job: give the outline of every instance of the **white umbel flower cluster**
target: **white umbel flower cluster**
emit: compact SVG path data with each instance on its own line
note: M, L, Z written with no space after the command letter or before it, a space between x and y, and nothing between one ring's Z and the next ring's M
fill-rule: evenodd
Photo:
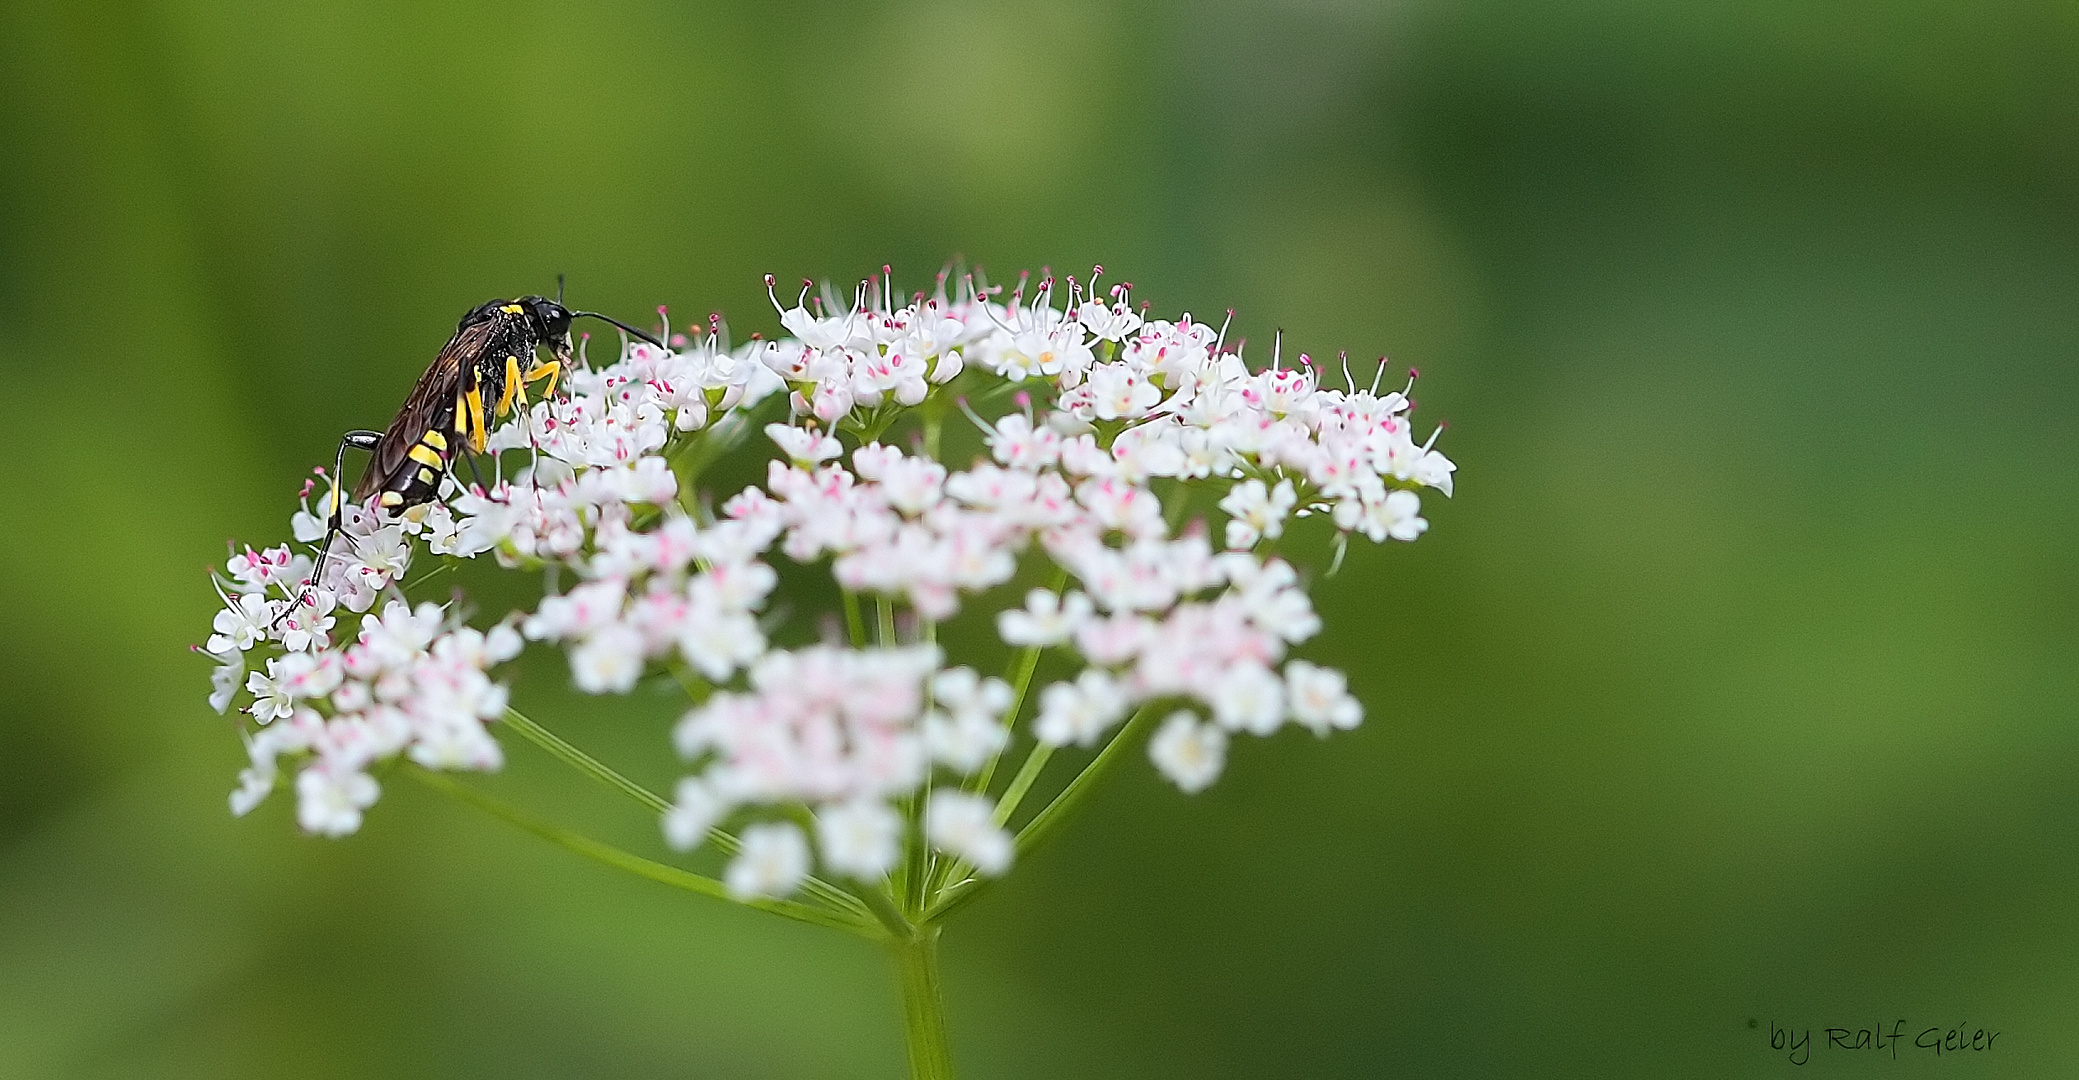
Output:
M674 675L695 700L675 729L675 748L691 767L662 823L672 847L697 848L717 826L741 831L725 882L738 896L786 896L814 872L870 882L888 874L914 840L988 875L1006 870L1015 850L994 766L1017 747L1096 748L1142 712L1164 717L1147 744L1156 768L1187 792L1216 781L1234 734L1268 735L1291 723L1321 734L1358 725L1363 713L1340 673L1286 655L1322 629L1297 570L1273 551L1295 517L1315 516L1347 538L1412 540L1425 531L1419 489L1450 493L1455 465L1413 432L1406 393L1324 385L1311 360L1253 370L1206 323L1146 319L1126 293L1041 281L1030 296L940 281L936 293L898 306L886 281L864 283L851 303L775 304L788 337L728 348L717 335L627 347L613 365L572 371L565 396L537 403L494 431L491 444L525 465L484 488L447 484L442 500L395 515L354 507L325 576L292 613L312 560L286 546L232 558L206 651L220 662L212 705L242 703L253 760L232 800L242 814L274 787L280 761L296 760L299 820L314 833L351 833L378 792L371 768L400 753L431 768L495 768L501 759L484 723L503 713L506 692L487 673L528 639L561 648L578 689L625 694L651 675ZM555 570L538 605L480 633L434 605L409 606L400 587L418 546L453 562L489 553L504 567ZM699 471L729 453L768 455L763 482L702 498ZM941 640L937 627L975 604L994 617L995 640ZM943 424L980 432L977 457L957 463L939 456ZM336 614L368 612L354 641L335 645ZM291 525L305 544L323 534L307 503ZM1191 509L1221 513L1219 551ZM984 676L1010 649L1023 675ZM817 592L801 572L827 572L834 591ZM844 610L819 614L819 595L844 597Z

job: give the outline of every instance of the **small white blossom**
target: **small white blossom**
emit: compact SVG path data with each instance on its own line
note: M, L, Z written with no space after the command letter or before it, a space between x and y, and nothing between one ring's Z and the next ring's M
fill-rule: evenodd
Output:
M662 826L666 842L675 850L684 851L693 849L703 843L709 830L717 824L728 808L702 779L687 777L679 782L672 805L663 815Z
M205 650L219 655L251 649L258 642L265 639L275 611L274 604L261 592L242 593L226 608L217 612L212 623L213 632L204 645Z
M1282 535L1284 521L1297 502L1295 489L1289 480L1281 481L1274 490L1268 489L1262 481L1253 479L1237 485L1219 504L1220 509L1229 514L1230 518L1226 525L1226 544L1229 549L1246 549L1252 547L1261 539L1275 539Z
M983 874L996 876L1008 871L1014 853L1012 837L994 821L994 802L983 796L948 788L931 791L925 812L925 835L935 847L964 859Z
M302 770L297 779L298 822L306 831L332 837L347 835L358 830L361 824L364 810L375 802L379 794L379 787L374 779L357 770L314 767Z
M1332 730L1352 730L1362 721L1363 711L1361 704L1348 693L1346 679L1342 672L1317 666L1302 660L1292 660L1285 667L1286 693L1293 718L1319 735L1325 736Z
M825 808L816 817L817 837L823 864L835 871L865 880L879 880L898 862L904 826L901 816L886 804L878 801L858 801Z
M740 899L777 898L791 894L809 874L810 850L807 839L796 825L786 822L753 824L742 832L740 850L725 870L724 881L731 893Z
M1220 725L1230 730L1244 730L1265 736L1275 730L1285 718L1284 682L1263 666L1242 664L1231 667L1214 683L1206 700Z
M570 663L574 681L580 690L590 693L624 693L633 687L643 670L643 645L640 633L624 624L611 624L601 628L581 642L570 654Z
M1047 646L1064 643L1081 623L1092 616L1093 606L1088 597L1077 591L1063 597L1044 589L1034 589L1027 594L1025 608L1005 611L998 616L999 634L1007 644L1026 646Z
M1224 766L1228 735L1221 727L1200 722L1193 712L1180 710L1169 716L1151 739L1149 745L1150 758L1162 773L1186 793L1196 793L1211 785L1218 777Z
M1127 696L1116 680L1101 670L1087 668L1072 682L1055 683L1042 690L1039 714L1034 726L1034 734L1042 742L1054 745L1093 745L1105 731L1122 719L1128 706Z

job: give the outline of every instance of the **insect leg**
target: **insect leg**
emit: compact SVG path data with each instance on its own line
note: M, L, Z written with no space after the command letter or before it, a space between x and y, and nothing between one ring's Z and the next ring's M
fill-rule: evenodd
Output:
M336 455L327 527L312 574L306 583L305 588L292 605L276 618L276 622L308 601L320 582L333 542L342 532L344 501L347 489L343 474L344 455L349 448L372 451L383 436L382 431L354 430L343 434Z
M460 455L467 463L475 485L487 495L494 489L485 485L477 464L478 455L465 445L460 449Z
M524 376L523 382L531 383L545 378L549 380L543 394L543 398L553 398L562 368L560 362L553 360L540 363L530 372ZM523 405L526 400L524 386L520 392L520 399Z

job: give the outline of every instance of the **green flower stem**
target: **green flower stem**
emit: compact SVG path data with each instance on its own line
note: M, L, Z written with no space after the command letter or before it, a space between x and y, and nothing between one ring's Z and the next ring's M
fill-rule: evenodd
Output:
M443 560L441 563L431 568L417 578L401 583L399 588L407 595L432 580L454 569L455 564L454 560Z
M671 807L669 802L547 730L514 709L508 708L504 718L505 724L565 763L632 798L653 812L661 815Z
M1053 800L1020 829L1016 836L1016 851L1019 858L1028 857L1081 802L1128 743L1136 743L1156 711L1153 702L1141 707L1118 733Z
M932 873L930 847L924 836L923 814L928 797L926 790L919 790L908 802L906 816L908 824L904 863L901 874L903 910L912 917L920 917L929 905Z
M405 769L423 783L568 850L614 868L653 881L716 899L744 903L748 906L802 922L857 933L876 939L886 936L881 926L793 901L760 899L738 901L720 881L638 856L569 830L544 823L497 799L439 773L409 764Z
M1057 748L1047 743L1036 743L1019 770L1013 778L997 805L996 820L999 825L1006 824L1036 781Z
M938 964L936 927L923 927L908 939L895 942L891 947L895 954L901 986L911 1080L951 1080L953 1073L944 1017L945 1009Z
M888 596L876 596L878 643L883 647L892 647L896 645L896 633L894 603Z
M652 812L661 815L670 808L669 802L633 781L509 707L503 721L510 728L532 741L558 759L642 804ZM804 882L804 892L856 918L864 918L868 913L866 907L851 894L817 877L811 876ZM741 848L738 839L721 829L709 829L707 837L725 855L733 855Z
M859 894L872 914L888 932L893 941L903 941L914 935L916 927L901 913L885 882L881 887L862 889Z
M858 595L850 590L843 590L842 597L849 638L854 648L863 648L866 643L866 633Z
M1016 833L1015 841L1017 858L1022 860L1038 849L1080 803L1129 742L1137 742L1156 710L1151 702L1138 710L1122 728L1056 796ZM966 877L939 891L935 903L924 913L923 922L936 924L980 895L993 879ZM1005 823L1016 806L1007 790L1005 803L999 803L998 822ZM1018 779L1025 779L1028 771L1036 778L1038 771L1029 757ZM1033 758L1042 758L1040 751L1052 749L1042 746L1035 750ZM1013 787L1021 799L1024 793L1014 779Z
M1014 727L1045 647L1036 645L1023 650L1015 663L1011 683L1013 695L1012 700L1005 712L1003 722L1006 728ZM986 792L1001 759L1001 753L992 756L968 787L975 792Z

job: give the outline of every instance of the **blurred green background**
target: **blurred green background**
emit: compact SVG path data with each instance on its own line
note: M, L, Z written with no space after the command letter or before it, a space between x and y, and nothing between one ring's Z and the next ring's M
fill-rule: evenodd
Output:
M850 279L888 260L912 283L958 254L996 270L1102 262L1161 312L1236 310L1240 333L1424 368L1421 417L1448 420L1461 489L1419 545L1360 549L1319 600L1330 630L1306 654L1348 668L1370 718L1355 735L1246 741L1213 791L1187 799L1142 765L1120 770L1069 832L947 933L955 1056L970 1077L1802 1076L1768 1045L1771 1026L1976 1025L2005 1032L1990 1055L1817 1051L1812 1075L2051 1076L2079 1068L2079 552L2079 234L2079 6L2061 1L1416 3L594 4L0 1L0 657L0 1077L887 1077L903 1067L892 972L868 945L614 876L416 787L395 785L351 841L301 838L281 796L247 821L224 812L240 749L205 703L206 571L228 539L278 539L298 480L345 428L381 423L465 307L569 277L572 302L639 320L657 304L771 330L760 275ZM637 702L556 725L657 784L673 775L659 711ZM506 784L542 805L577 786L519 745ZM605 800L569 812L654 847L648 825ZM533 677L558 722L560 674Z

